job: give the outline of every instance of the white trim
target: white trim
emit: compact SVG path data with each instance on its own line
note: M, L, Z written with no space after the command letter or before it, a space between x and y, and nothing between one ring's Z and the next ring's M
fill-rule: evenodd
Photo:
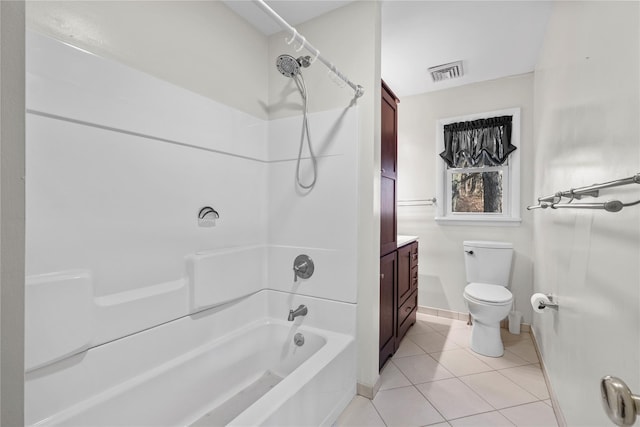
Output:
M503 180L503 214L452 214L448 209L448 201L446 184L447 170L445 162L437 154L435 159L436 165L436 199L443 202L437 204L436 222L446 225L488 225L499 226L503 225L516 226L521 224L520 211L520 175L521 129L520 121L521 111L519 107L448 118L438 120L436 128L436 153L438 154L444 150L444 126L448 124L463 121L469 121L492 117L509 115L513 116L512 125L512 142L517 148L509 157L506 174L507 179Z
M464 218L448 217L435 217L436 222L442 225L476 226L478 225L489 226L519 226L521 222L521 218L507 218L503 217L495 218L489 218L478 215L474 216L469 216Z
M536 351L541 368L552 405L553 410L559 427L567 427L567 423L557 397L557 395L551 384L550 377L548 370L538 344L538 340L536 335L535 328L531 327L530 332L535 351Z

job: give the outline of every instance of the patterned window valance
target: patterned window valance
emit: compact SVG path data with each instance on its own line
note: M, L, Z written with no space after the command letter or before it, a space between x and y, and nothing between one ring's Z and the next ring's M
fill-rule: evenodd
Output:
M512 115L449 124L444 126L444 141L445 149L440 155L450 168L457 168L491 166L502 165L511 153L517 149L511 142L512 124Z

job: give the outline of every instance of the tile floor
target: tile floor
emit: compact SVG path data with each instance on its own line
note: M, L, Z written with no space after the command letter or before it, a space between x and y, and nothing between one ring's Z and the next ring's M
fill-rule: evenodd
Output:
M336 422L335 426L474 426L520 426L551 427L557 425L546 385L530 335L526 332L516 336L502 329L505 354L500 358L485 357L472 352L469 347L471 329L466 322L418 313L416 324L410 329L396 353L382 370L380 390L372 401L357 395Z

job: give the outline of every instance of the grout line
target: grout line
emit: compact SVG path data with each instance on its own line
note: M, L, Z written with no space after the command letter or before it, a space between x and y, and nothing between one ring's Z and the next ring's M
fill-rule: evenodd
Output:
M447 422L471 417L475 416L489 413L494 412L498 412L501 410L496 408L491 405L493 409L488 411L479 412L474 414L467 415L454 418L447 419Z
M447 418L445 417L443 413L440 412L434 403L429 400L427 396L422 393L417 387L418 386L414 385L413 386L419 394L425 398L425 399L441 417L447 422ZM433 381L431 382L435 382L437 381ZM437 423L433 423L431 424L435 424Z
M389 427L387 423L382 416L373 402L373 400L370 400L370 402L374 409L385 426L385 427Z
M409 384L413 384L410 379L406 376L398 366L394 364L392 359L391 362L393 365L403 377L404 378L408 381Z

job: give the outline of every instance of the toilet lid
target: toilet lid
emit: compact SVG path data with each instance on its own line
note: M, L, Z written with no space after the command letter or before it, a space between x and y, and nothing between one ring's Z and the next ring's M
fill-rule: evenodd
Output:
M465 293L472 298L481 301L496 303L509 302L512 298L511 292L505 287L498 285L479 283L471 283L465 287Z

